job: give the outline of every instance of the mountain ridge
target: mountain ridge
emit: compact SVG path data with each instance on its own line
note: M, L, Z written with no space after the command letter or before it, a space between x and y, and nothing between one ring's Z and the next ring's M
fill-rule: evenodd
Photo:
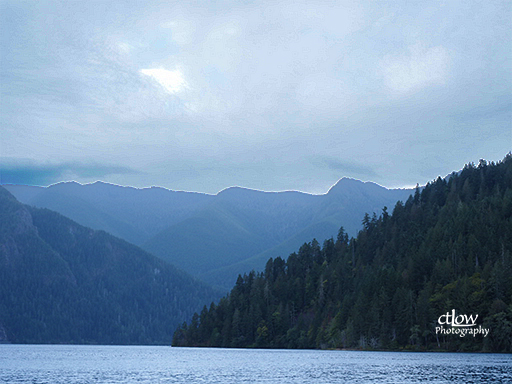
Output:
M444 179L438 178L410 196L405 203L397 202L392 211L383 208L380 215L364 215L362 228L355 237L349 238L341 228L337 239L328 239L322 245L314 239L303 244L287 257L269 258L263 271L251 271L239 276L229 293L217 303L194 314L190 321L175 331L172 346L238 348L292 348L477 352L512 352L512 153L502 161L497 163L481 161L477 167L470 162L462 171ZM467 313L475 317L472 324L462 325L455 317L467 318ZM451 322L441 320L448 313L454 314Z
M122 239L117 238L101 230L95 230L80 225L56 212L20 204L5 188L0 187L0 325L2 342L34 343L169 344L171 336L170 329L179 324L202 305L215 299L219 295L214 290L171 265Z
M347 178L342 178L324 194L312 194L296 191L270 192L235 186L224 189L213 195L195 192L176 191L158 187L139 188L120 186L99 181L85 185L75 182L61 182L48 187L34 187L10 185L4 186L26 204L54 210L88 227L104 230L128 241L214 285L228 289L239 273L245 272L235 267L244 265L244 259L257 269L262 269L268 256L283 256L293 251L301 233L315 236L320 242L336 235L341 224L351 236L361 227L361 219L366 212L379 212L384 205L394 205L397 200L405 200L412 191L404 189L391 190L373 183ZM219 269L230 270L229 275L222 278L212 278ZM229 242L224 241L228 232L233 234ZM285 253L273 255L272 250Z

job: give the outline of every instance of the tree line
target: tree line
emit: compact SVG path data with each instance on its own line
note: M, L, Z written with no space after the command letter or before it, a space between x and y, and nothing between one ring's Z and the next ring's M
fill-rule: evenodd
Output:
M405 203L398 201L391 212L385 206L380 214L365 215L362 220L363 227L356 237L349 238L342 226L336 239L328 239L321 245L315 240L305 244L285 260L280 257L268 260L264 271L249 273L239 277L230 293L219 301L194 314L189 323L182 324L174 333L173 346L190 346L278 348L348 348L352 349L481 351L512 352L512 157L511 153L497 163L481 160L478 165L469 163L459 172L435 180L416 190ZM478 314L478 325L489 329L489 334L463 337L436 333L439 317L454 309L460 314Z

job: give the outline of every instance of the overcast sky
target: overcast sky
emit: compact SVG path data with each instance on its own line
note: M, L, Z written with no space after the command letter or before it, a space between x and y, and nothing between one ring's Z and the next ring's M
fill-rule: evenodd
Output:
M233 185L265 190L298 190L322 194L342 176L373 181L389 188L420 185L482 158L499 162L512 148L512 1L274 1L265 2L215 1L0 1L0 130L1 183L46 185L66 179L84 183L98 180L139 187L155 185L173 189L214 193Z

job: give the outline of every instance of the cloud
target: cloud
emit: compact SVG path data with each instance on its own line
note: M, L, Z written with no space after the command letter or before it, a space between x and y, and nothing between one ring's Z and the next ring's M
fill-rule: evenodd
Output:
M33 161L28 160L10 159L4 158L0 160L0 184L11 184L34 185L46 186L64 180L86 179L93 181L112 175L130 175L140 173L137 171L128 167L118 166L110 166L103 164L92 164L72 162L55 164L39 164Z
M174 94L179 92L186 88L187 88L187 83L184 78L182 72L178 69L172 71L160 68L153 69L141 69L140 72L142 74L151 77L157 81L165 90L171 94Z
M39 184L63 177L75 177L82 183L101 176L106 181L137 186L160 185L170 188L214 192L234 184L272 190L291 189L322 191L347 174L389 186L414 185L480 158L499 160L510 150L512 105L512 57L511 30L512 2L495 1L478 4L458 0L436 4L400 0L391 2L325 1L299 2L128 2L120 0L105 2L46 1L26 2L3 0L0 16L1 93L0 154L5 157L32 159L24 175L19 168L7 168L10 180L33 180ZM94 169L94 164L112 170L112 166L142 170L138 173L85 174L83 164ZM55 164L38 168L33 164ZM39 169L41 176L29 175Z
M450 56L448 50L441 46L437 46L428 48L418 43L408 47L408 52L405 54L387 56L381 61L381 65L386 85L393 91L402 92L406 92L427 86L444 84L448 75L450 67Z
M161 26L162 28L171 30L171 36L173 41L180 45L185 45L191 43L193 40L196 27L195 23L189 20L178 19L163 23Z
M330 169L335 171L342 175L355 177L362 178L375 178L377 175L373 167L365 164L352 161L345 161L330 157L326 157L321 160L322 164L323 163Z

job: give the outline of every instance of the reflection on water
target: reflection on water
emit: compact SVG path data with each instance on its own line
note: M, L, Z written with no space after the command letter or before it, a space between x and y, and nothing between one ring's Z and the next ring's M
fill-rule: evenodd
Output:
M0 345L0 383L30 383L34 384L53 383L210 383L366 383L374 382L383 383L512 383L512 355L489 354L378 352L293 350L258 350L178 348L151 346L74 346L52 345Z

